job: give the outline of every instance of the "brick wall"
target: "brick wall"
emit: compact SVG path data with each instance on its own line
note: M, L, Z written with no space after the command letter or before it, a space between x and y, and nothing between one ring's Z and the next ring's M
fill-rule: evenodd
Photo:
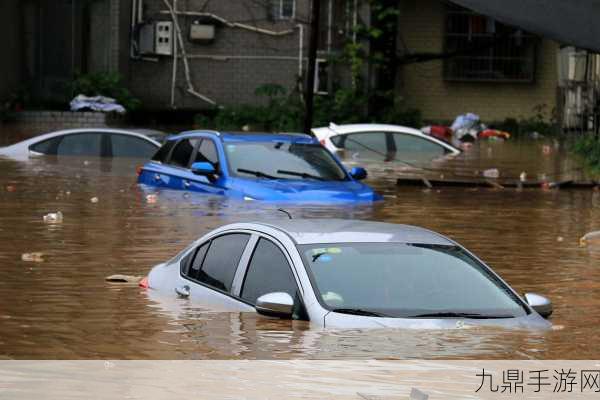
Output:
M258 86L268 83L280 84L291 91L295 85L298 72L299 38L299 29L286 36L275 37L217 24L215 39L212 43L204 44L193 43L188 40L189 26L199 18L191 16L180 16L179 21L185 41L186 50L190 56L190 65L193 84L198 92L214 100L220 105L232 105L249 103L258 101L254 93ZM129 69L130 75L130 87L135 95L143 101L145 107L162 109L170 107L173 57L161 57L158 62L146 61L131 61ZM278 31L296 28L297 22L286 20L272 21L267 18L267 1L224 1L188 0L178 2L178 11L200 11L215 14L228 20L244 22L262 28ZM185 78L182 59L178 63L178 69L176 89L176 107L181 108L207 108L208 104L186 93L187 84ZM145 0L144 19L171 20L170 15L160 12L168 9L161 0ZM306 21L309 17L308 0L297 0L296 9L296 18ZM304 47L308 45L308 30L304 31Z
M550 111L557 105L557 56L558 44L548 40L542 40L538 48L537 65L535 83L514 83L448 82L443 80L443 61L436 61L407 65L401 70L399 86L397 91L403 98L407 106L420 109L425 119L436 120L452 120L456 115L468 112L473 112L480 115L484 121L502 120L508 117L518 118L532 116L534 106L545 104L550 118ZM439 0L406 0L401 2L400 33L404 45L412 52L443 52L445 21L445 3Z
M119 124L121 119L112 115L99 112L74 112L52 111L24 111L16 114L16 123L20 124L32 129L38 128L47 131L62 129L102 127Z

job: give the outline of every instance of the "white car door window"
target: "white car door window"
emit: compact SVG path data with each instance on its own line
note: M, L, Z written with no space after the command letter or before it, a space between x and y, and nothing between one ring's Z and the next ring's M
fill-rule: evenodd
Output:
M426 161L443 156L446 152L445 148L439 144L421 137L407 134L397 133L393 133L393 140L396 152L396 158L401 160Z
M357 159L364 159L384 161L386 158L388 151L386 136L386 134L382 132L364 132L345 135L341 135L333 144L346 150L346 157L351 157Z

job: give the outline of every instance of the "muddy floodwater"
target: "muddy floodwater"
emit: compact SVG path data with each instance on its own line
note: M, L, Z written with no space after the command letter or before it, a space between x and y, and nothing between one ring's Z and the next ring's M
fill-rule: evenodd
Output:
M134 285L107 284L105 277L112 274L145 275L153 265L165 261L197 237L222 224L235 221L286 217L276 211L277 205L235 201L174 191L157 192L156 202L146 200L151 191L135 184L135 166L141 162L132 160L113 162L79 159L44 159L22 163L0 159L0 357L10 359L75 359L98 358L139 359L227 359L354 358L405 359L466 358L599 359L598 330L600 323L600 250L579 247L579 238L588 231L600 229L600 193L592 190L490 189L449 188L429 190L394 186L394 176L383 167L373 173L368 181L385 195L385 201L370 206L285 206L296 217L331 217L367 219L424 226L450 236L483 258L519 292L536 292L550 297L554 303L553 330L546 332L508 331L493 329L462 329L443 331L378 330L312 330L306 322L269 320L253 314L212 312L187 301L161 297ZM559 144L532 141L482 144L463 157L443 167L467 171L495 168L512 176L524 171L530 176L579 173L576 162L568 158ZM61 210L64 220L58 224L44 224L43 215ZM28 261L21 259L24 253L41 252Z

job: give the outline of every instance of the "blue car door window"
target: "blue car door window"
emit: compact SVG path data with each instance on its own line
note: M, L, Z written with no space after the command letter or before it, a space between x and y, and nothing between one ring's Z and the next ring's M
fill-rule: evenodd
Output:
M229 292L241 257L250 237L249 234L236 233L220 236L212 240L210 246L202 264L202 266L198 274L197 280L205 284L226 292Z
M213 141L209 139L203 139L198 149L194 162L210 162L215 168L218 172L218 166L219 162L217 150L215 145Z
M244 281L241 294L241 298L252 304L256 304L257 298L265 294L276 292L285 292L294 298L297 296L297 286L289 264L286 258L282 252L275 244L268 240L261 238L258 243L252 256Z
M191 157L195 147L200 139L181 139L176 145L171 153L171 157L169 163L173 165L185 168L188 168L190 161Z
M175 143L175 141L171 140L169 140L160 148L152 158L153 161L157 161L163 163L165 163L169 154Z

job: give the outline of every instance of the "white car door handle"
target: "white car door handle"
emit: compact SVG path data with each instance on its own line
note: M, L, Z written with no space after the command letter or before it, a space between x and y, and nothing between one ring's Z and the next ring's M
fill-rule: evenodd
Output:
M184 286L178 287L175 288L175 291L179 297L186 298L190 296L190 290L189 286L185 285Z

